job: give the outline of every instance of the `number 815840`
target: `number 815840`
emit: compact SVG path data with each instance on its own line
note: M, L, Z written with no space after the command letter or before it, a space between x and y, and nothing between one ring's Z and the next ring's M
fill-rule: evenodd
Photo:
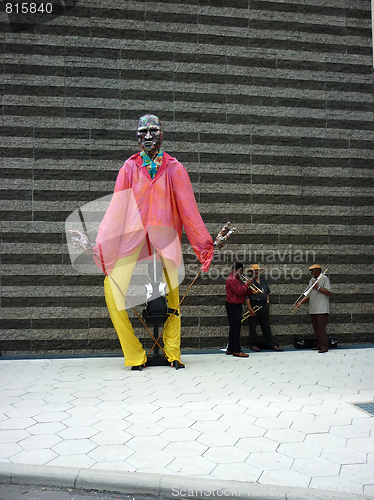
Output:
M52 3L29 3L24 2L20 3L5 3L5 10L7 14L29 14L44 13L51 14L53 9Z

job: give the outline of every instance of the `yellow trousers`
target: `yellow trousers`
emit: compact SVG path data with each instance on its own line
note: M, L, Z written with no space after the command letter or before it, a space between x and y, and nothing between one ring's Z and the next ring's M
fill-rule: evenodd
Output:
M126 303L125 298L134 268L141 249L140 247L132 255L117 260L111 274L105 278L104 283L105 298L110 316L120 342L124 356L125 362L125 366L137 366L146 363L147 360L146 353L140 341L135 335L134 331L125 308L131 307ZM181 352L180 347L181 323L180 316L175 315L168 319L165 330L163 334L164 350L168 361L172 362L176 360L180 363ZM179 296L178 275L177 268L173 262L167 259L163 259L163 280L168 284L167 289L167 303L170 308L176 309L179 303ZM153 335L153 324L150 329Z

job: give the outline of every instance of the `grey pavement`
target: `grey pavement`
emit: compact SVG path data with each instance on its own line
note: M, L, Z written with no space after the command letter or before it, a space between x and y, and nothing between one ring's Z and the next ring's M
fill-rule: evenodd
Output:
M183 354L186 369L176 370L170 367L149 367L141 371L132 371L124 366L123 357L36 359L0 359L0 482L116 491L125 493L154 495L169 498L209 498L213 496L274 499L334 498L339 499L374 499L374 416L353 404L374 402L374 347L340 347L322 355L315 351L290 349L283 352L251 353L248 359L235 358L222 352L206 354Z

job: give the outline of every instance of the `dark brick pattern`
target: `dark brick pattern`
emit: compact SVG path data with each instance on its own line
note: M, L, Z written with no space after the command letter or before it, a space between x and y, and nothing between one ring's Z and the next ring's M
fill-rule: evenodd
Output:
M205 224L214 237L228 219L239 228L224 251L216 255L211 274L199 278L183 304L182 348L221 347L226 341L228 331L224 305L225 273L233 257L242 258L247 265L257 261L265 266L272 292L272 322L282 344L290 343L294 334L311 332L306 308L292 316L290 306L309 281L308 268L314 259L329 270L332 286L330 331L342 342L374 342L373 323L373 138L373 99L370 1L310 0L237 0L229 4L223 0L168 0L156 2L101 1L71 2L65 15L31 26L7 23L5 13L2 19L0 38L4 55L3 76L1 191L1 349L21 351L116 350L120 348L106 309L101 276L80 275L71 268L64 232L65 217L82 205L112 192L117 173L124 160L137 150L134 131L137 117L149 111L161 116L166 133L165 149L183 162L188 170ZM184 293L198 268L183 237L187 274L180 291ZM148 344L147 334L135 317L136 333ZM243 346L248 341L243 327Z

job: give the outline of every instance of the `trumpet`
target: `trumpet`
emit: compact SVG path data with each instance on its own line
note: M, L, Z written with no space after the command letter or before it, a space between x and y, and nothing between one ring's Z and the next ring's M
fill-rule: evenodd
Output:
M250 318L250 313L251 312L247 311L243 314L243 317L241 321L242 324L249 316ZM253 311L256 312L262 308L262 306L259 306L257 305L253 307Z
M293 313L298 309L296 306L299 301L306 297L308 297L314 287L319 281L322 277L326 275L328 271L328 269L327 268L324 272L319 275L317 279L315 279L313 283L305 289L305 290L298 298L294 303L291 308L291 312L293 312Z
M252 283L249 287L252 291L253 292L257 294L259 293L263 294L263 290L262 290ZM251 278L246 277L248 276L242 275L241 278L243 283L245 284L245 282L249 279L253 279Z

